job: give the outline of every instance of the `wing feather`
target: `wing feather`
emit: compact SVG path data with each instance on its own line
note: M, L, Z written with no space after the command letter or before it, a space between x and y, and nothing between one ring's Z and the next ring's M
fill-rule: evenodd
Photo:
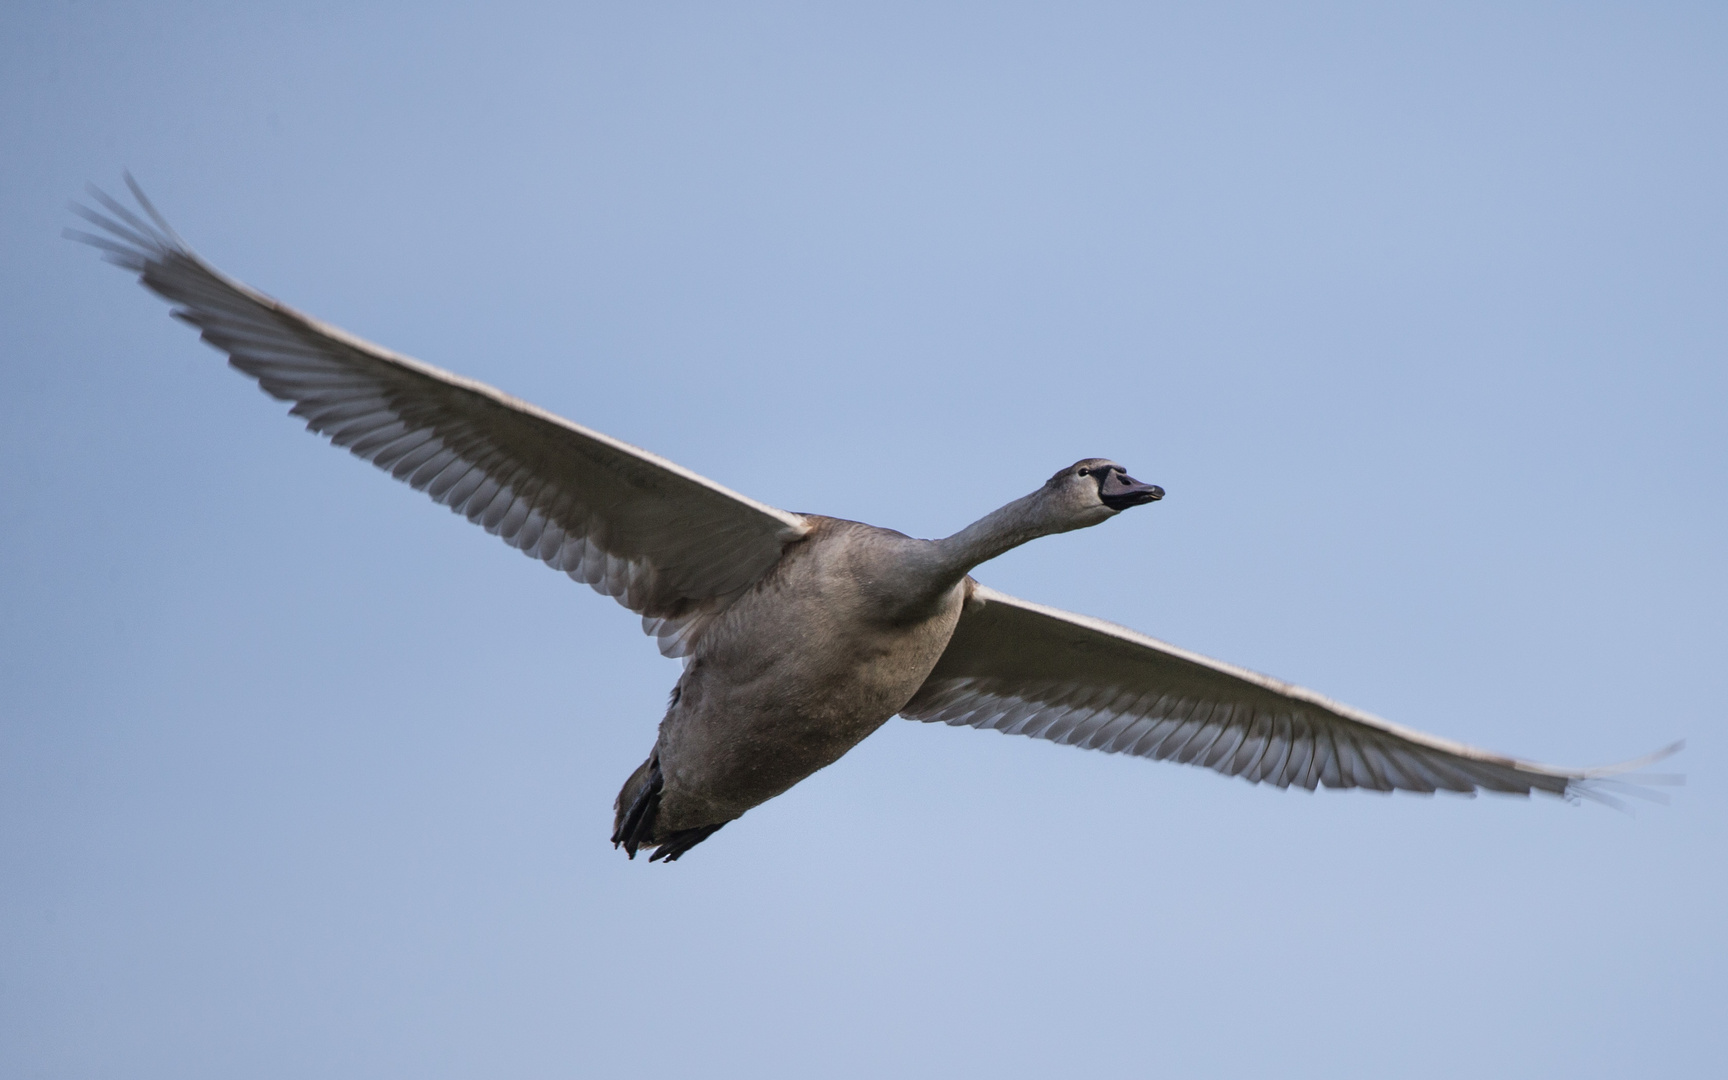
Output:
M1187 652L1122 627L1044 607L978 585L946 651L902 715L914 720L992 728L1100 750L1203 766L1256 783L1385 791L1541 793L1613 801L1602 786L1679 748L1679 744L1625 765L1579 770L1558 769L1492 753L1407 729L1295 686ZM1625 778L1659 784L1666 778Z
M222 274L195 254L164 221L128 176L142 215L94 188L91 195L102 209L73 208L102 232L68 234L93 245L173 305L173 316L199 329L203 338L317 433L400 479L529 555L615 599L643 616L643 626L668 656L686 655L711 618L771 567L811 527L803 518L750 500L655 456L552 415L487 387L381 348L296 311Z

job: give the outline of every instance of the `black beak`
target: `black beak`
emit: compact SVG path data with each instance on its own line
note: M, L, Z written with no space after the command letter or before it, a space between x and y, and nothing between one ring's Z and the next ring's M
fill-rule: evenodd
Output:
M1159 500L1165 495L1164 490L1159 486L1140 483L1122 472L1111 469L1100 481L1100 497L1108 508L1117 511Z

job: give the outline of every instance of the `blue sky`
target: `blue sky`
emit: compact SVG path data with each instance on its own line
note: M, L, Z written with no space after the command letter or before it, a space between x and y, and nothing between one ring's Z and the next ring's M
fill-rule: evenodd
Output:
M1728 799L1724 799L1728 555L1728 202L1728 16L1716 5L670 4L515 5L9 4L0 13L0 771L0 1072L16 1077L595 1076L1163 1075L1364 1077L1713 1075L1728 1049ZM614 792L647 751L674 672L622 611L306 434L135 285L58 235L87 180L113 187L129 167L187 239L227 272L343 327L650 449L766 502L932 535L948 534L1081 456L1111 456L1170 496L1104 527L1040 541L979 570L986 583L1295 681L1413 727L1555 764L1601 764L1687 738L1674 804L1625 814L1562 802L1266 791L1207 772L896 720L829 769L668 867L628 862L607 843Z

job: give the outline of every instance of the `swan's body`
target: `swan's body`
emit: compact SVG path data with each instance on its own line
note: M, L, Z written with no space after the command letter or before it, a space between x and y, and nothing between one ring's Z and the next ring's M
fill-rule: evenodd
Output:
M633 856L641 846L670 861L730 821L836 760L892 716L993 728L1114 752L1192 763L1278 786L1596 795L1601 782L1643 762L1603 769L1564 770L1518 761L1405 729L1288 684L1200 657L1119 627L1017 600L973 582L973 567L1034 538L1097 524L1164 494L1105 459L1087 459L945 540L921 540L858 522L781 511L746 498L668 462L485 387L380 348L294 311L212 269L183 244L133 185L148 221L96 191L111 217L80 208L106 235L77 234L178 307L174 312L316 430L542 561L637 611L665 654L687 660L652 751L618 796L613 839Z
M894 571L921 541L853 522L812 517L812 528L754 587L727 608L704 632L679 682L661 727L654 755L619 796L619 841L634 844L624 820L657 763L664 786L655 818L641 840L646 844L733 819L836 760L903 708L923 684L951 638L966 599L966 582L910 581Z

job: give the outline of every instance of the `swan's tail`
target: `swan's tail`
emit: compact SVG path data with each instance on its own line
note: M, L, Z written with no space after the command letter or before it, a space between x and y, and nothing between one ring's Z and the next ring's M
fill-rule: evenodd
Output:
M656 751L629 778L621 790L615 804L615 828L611 839L615 847L622 846L633 861L640 846L651 843L663 788L663 778Z
M641 847L655 848L648 861L672 862L723 827L724 822L675 831L656 837L656 827L664 781L656 751L626 782L615 804L615 828L611 839L615 847L622 846L632 861Z

